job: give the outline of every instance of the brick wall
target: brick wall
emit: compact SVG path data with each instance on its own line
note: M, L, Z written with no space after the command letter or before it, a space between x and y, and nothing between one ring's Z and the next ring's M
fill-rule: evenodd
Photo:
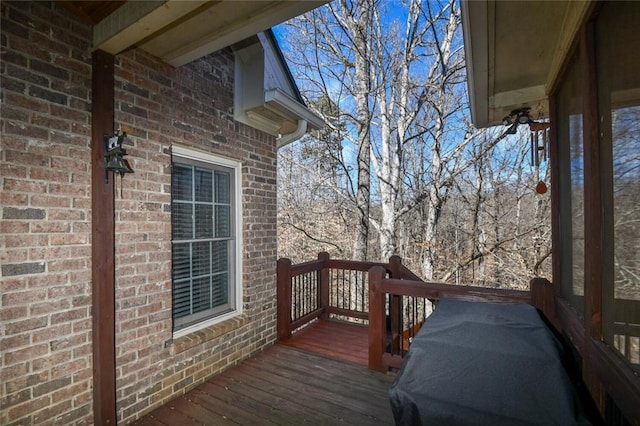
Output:
M135 172L116 184L117 378L118 419L126 421L184 392L224 368L234 364L275 340L276 180L275 142L273 138L233 121L233 56L231 50L224 50L194 63L175 69L138 49L118 56L116 62L116 121L129 134L128 157ZM171 333L170 148L171 144L192 147L242 161L244 273L243 316L174 340ZM118 190L122 182L122 197Z
M71 19L64 11L30 2L4 2L0 4L2 20L1 29L2 140L0 151L0 245L1 249L0 316L0 346L2 357L0 368L1 425L50 423L55 418L58 424L91 423L91 371L90 214L90 74L90 28Z
M233 56L229 49L176 69L141 51L135 50L116 56L116 124L128 132L127 157L136 172L116 182L116 349L118 422L123 425L269 344L275 339L276 181L275 139L233 121ZM90 94L90 29L53 4L29 2L2 2L2 147L0 155L2 254L0 319L2 323L1 405L0 424L88 424L92 423L91 362ZM174 340L171 333L170 150L172 144L193 147L242 161L244 315Z

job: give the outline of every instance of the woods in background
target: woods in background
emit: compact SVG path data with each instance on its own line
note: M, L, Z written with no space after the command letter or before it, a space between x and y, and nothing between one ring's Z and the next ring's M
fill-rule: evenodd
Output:
M528 133L519 133L496 142L503 129L476 130L471 126L467 104L466 83L458 2L424 2L413 0L401 3L370 0L355 2L338 0L289 22L283 47L292 71L309 106L323 116L327 125L325 129L279 151L279 256L291 258L295 262L313 259L318 251L328 251L333 257L360 260L385 260L394 253L400 255L407 266L427 280L505 287L525 287L532 276L550 276L550 194L536 194L534 189L539 180L547 180L547 163L531 165Z

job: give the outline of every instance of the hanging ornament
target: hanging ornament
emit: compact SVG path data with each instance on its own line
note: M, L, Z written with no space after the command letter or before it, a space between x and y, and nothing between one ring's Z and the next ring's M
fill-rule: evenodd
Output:
M539 180L535 188L537 193L542 194L547 193L547 185L539 177L540 164L548 159L549 147L549 134L551 123L547 121L542 121L542 106L538 105L538 121L534 121L530 116L531 107L524 107L512 110L509 115L503 117L503 126L508 127L496 141L497 142L509 135L516 133L518 125L528 125L530 132L530 160L531 166L536 168L536 172Z
M548 189L546 183L539 178L540 168L541 163L547 161L549 150L549 140L550 122L536 121L531 120L529 123L530 135L531 163L532 167L535 167L539 180L535 188L536 193L541 195L546 193ZM539 118L541 118L541 112L539 112Z
M545 182L541 181L539 181L535 187L536 193L541 194L541 195L546 193L547 191L547 186Z
M529 125L531 131L530 136L531 166L539 166L540 164L548 159L549 130L550 126L549 122L532 122Z

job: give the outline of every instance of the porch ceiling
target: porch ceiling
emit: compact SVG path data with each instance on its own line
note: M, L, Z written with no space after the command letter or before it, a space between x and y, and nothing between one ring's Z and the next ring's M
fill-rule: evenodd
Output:
M557 1L526 1L462 0L462 14L470 100L473 122L479 128L501 123L503 117L516 108L527 106L532 107L532 114L535 118L548 115L547 97L550 91L579 26L584 19L591 2Z
M142 2L138 1L115 2L95 1L91 2L79 1L59 1L63 5L94 24L93 47L115 55L133 47L138 47L174 66L180 66L247 38L298 15L302 14L327 2L327 0L281 1L244 1L222 0L213 1L155 0Z

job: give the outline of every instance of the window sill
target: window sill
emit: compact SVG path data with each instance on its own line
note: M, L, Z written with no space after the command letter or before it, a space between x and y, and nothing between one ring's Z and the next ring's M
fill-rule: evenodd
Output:
M172 355L178 354L184 351L219 337L237 329L247 324L248 320L246 316L240 315L202 328L173 339L165 346L170 346Z

